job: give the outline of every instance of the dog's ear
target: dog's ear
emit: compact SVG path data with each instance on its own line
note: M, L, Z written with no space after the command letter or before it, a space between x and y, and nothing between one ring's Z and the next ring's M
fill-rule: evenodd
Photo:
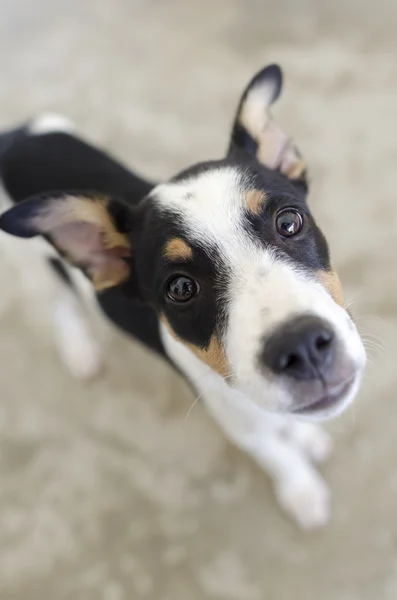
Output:
M113 287L127 280L130 274L131 252L130 239L128 234L132 226L133 213L129 206L118 200L92 195L66 193L31 198L14 206L0 217L0 229L16 236L28 238L42 234L59 251L62 256L72 264L82 269L91 280L98 291Z
M279 171L296 183L307 189L306 165L292 141L276 123L271 116L270 107L279 98L283 84L283 76L279 65L269 65L256 74L245 89L239 104L232 132L228 155L243 151L248 153L270 169Z

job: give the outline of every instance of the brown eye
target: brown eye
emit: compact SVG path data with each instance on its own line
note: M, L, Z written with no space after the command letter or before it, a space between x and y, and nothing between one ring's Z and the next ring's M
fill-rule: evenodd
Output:
M276 227L277 231L281 236L286 237L291 237L298 234L302 230L303 224L303 218L300 213L293 209L286 209L277 214L276 220Z
M193 298L199 291L199 285L193 279L183 276L174 276L167 281L166 287L166 291L168 298L175 302L186 302Z

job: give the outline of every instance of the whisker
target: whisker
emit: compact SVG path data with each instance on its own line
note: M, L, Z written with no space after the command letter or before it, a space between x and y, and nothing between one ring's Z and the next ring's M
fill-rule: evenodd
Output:
M389 350L389 345L382 341L367 339L365 339L363 343L369 347L382 351L383 353Z
M375 334L369 333L367 333L362 336L364 340L373 341L371 342L377 343L381 345L384 345L384 340L379 336Z
M386 348L385 346L372 340L363 340L363 344L366 350L369 352L373 351L379 353L385 353L387 349Z
M378 315L374 314L359 314L354 316L354 320L357 322L366 321L371 321L383 324L387 324L387 319Z
M347 302L345 304L345 309L348 310L354 306L358 305L357 304L357 300L356 298L352 298Z
M372 340L365 340L364 338L363 342L364 346L368 348L385 351L385 347L381 344Z
M185 417L185 421L187 421L194 407L201 398L203 397L204 393L203 393L199 395L194 401L187 412L186 416Z
M206 391L203 391L194 401L187 412L185 419L186 422L188 419L194 407L197 403L206 393ZM197 382L198 385L202 383L206 378L213 374L213 371L209 368L208 372L203 375ZM227 375L223 377L223 380L228 381L234 381L234 375ZM221 393L223 400L225 397L223 390L223 385L221 388Z

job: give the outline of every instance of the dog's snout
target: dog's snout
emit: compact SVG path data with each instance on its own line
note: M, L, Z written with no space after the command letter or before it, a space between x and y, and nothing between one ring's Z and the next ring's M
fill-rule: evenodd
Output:
M284 375L297 380L308 380L317 379L323 375L332 363L335 345L333 332L330 326L318 317L304 316L295 319L279 327L277 331L266 341L263 357L265 365L272 371L278 375Z

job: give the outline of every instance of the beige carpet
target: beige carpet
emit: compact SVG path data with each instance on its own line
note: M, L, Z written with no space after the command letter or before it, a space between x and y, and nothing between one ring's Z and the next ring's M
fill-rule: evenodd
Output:
M397 320L397 70L395 29L397 9L396 2L293 0L162 0L0 0L0 127L7 127L43 110L61 111L76 121L83 132L150 176L162 178L197 160L221 155L240 90L257 68L274 59L284 66L287 78L286 92L276 114L294 135L312 168L312 206L333 244L333 254L362 329L369 335L371 361L363 389L353 410L333 424L337 450L325 473L335 493L332 524L320 533L305 536L284 518L274 501L268 479L247 458L226 442L199 404L185 420L193 398L174 373L109 327L107 367L100 379L84 387L62 372L47 330L30 326L13 266L2 253L0 263L0 600L203 600L397 600L397 400L396 396ZM26 264L33 274L37 267L27 251Z

